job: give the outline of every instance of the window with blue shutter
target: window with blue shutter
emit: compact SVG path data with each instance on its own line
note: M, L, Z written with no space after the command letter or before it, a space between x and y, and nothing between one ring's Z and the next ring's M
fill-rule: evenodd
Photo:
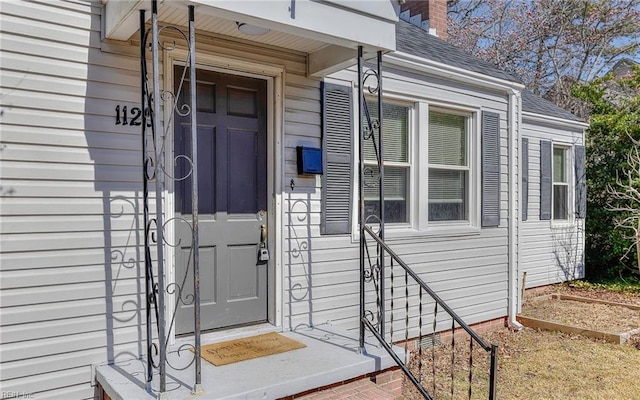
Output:
M347 234L351 232L352 177L353 153L353 122L352 87L323 82L321 86L322 112L323 155L324 171L322 182L321 234Z
M483 227L499 226L500 220L500 116L496 113L483 111L482 116L482 194L481 223Z

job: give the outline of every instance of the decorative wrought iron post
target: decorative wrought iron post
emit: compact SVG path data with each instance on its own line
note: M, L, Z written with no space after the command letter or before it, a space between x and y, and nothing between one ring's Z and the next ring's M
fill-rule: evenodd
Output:
M153 74L153 116L152 121L155 133L155 166L154 170L155 184L156 216L155 220L156 228L156 241L158 280L159 289L157 293L158 298L159 316L158 326L159 356L160 390L161 397L166 391L166 342L165 312L165 290L164 249L164 230L162 201L164 188L164 157L163 153L164 147L160 145L162 128L160 114L160 98L161 100L159 65L159 36L157 0L152 0L152 52Z
M140 10L140 51L141 57L140 61L141 81L141 105L142 113L141 136L142 165L143 185L143 194L144 246L145 282L146 324L146 340L147 346L146 359L147 363L146 370L146 384L149 391L153 376L152 345L152 317L151 310L153 293L155 289L153 283L153 273L150 252L149 234L150 234L148 198L148 180L149 180L147 168L148 162L146 141L147 137L146 129L147 125L147 110L149 110L147 103L146 76L146 62L145 58L146 48L146 41L145 10Z
M372 324L376 318L375 328L384 337L385 333L385 262L385 253L381 246L377 243L375 260L371 259L365 238L365 227L367 223L378 223L377 237L384 243L385 208L384 193L384 174L383 137L382 128L384 112L382 90L382 51L377 51L377 64L375 69L369 68L364 72L362 50L360 46L358 56L358 95L360 135L359 140L359 179L360 237L361 310L361 333L360 338L361 346L364 346L364 332L365 326L374 326L366 323L364 319L369 318ZM365 208L365 187L374 187L378 185L378 203L377 215L367 215ZM376 311L367 310L365 304L365 285L369 282L373 283L376 295ZM377 94L377 117L372 119L365 97L365 87L369 94ZM365 155L364 147L369 140L378 164L374 167L367 166L364 159ZM372 182L368 183L364 180L370 175ZM375 78L375 82L368 81Z
M383 134L383 107L382 84L382 51L377 51L377 86L378 108L378 149L379 155L378 159L379 181L379 237L384 242L385 212L384 185L384 167ZM380 332L383 338L385 337L385 281L384 252L379 244L378 246L379 262L378 260L380 279L380 299L379 320ZM373 135L372 139L375 143L375 138Z
M144 58L146 41L145 16L145 10L140 10L140 51L141 57L140 61L141 81L141 108L143 111L142 115L141 136L142 165L143 185L143 210L144 232L143 238L145 271L145 295L146 315L147 371L146 382L148 386L152 379L152 365L151 344L152 340L151 319L151 295L154 289L151 283L152 269L150 272L150 257L146 254L149 247L149 236L148 223L149 219L148 200L148 184L146 166L147 162L146 149L146 111L146 90L144 90L146 83L146 75L145 70L146 64Z
M364 192L364 144L363 103L364 94L363 83L363 48L359 45L357 59L358 89L358 103L359 149L359 186L358 190L359 208L359 233L360 255L360 319L359 352L364 352L365 334L365 325L364 321L365 315L365 233L364 229L365 223Z
M200 296L199 283L200 285L199 266L199 239L198 216L198 167L197 108L196 101L197 97L196 78L195 37L194 6L189 5L189 63L188 67L190 71L191 143L192 144L191 151L192 173L191 179L192 185L192 240L194 280L193 284L194 292L194 324L195 368L195 384L193 392L197 393L201 391L201 351Z
M145 11L140 11L141 92L142 110L143 196L145 227L144 247L145 251L147 364L146 385L148 391L157 391L160 399L167 398L167 367L177 370L184 370L195 364L195 381L192 392L197 393L202 392L201 379L201 343L198 232L197 107L195 52L195 14L193 6L189 6L189 34L174 26L159 27L157 0L152 0L151 30L145 28ZM191 256L188 260L183 278L174 282L165 283L165 246L177 247L180 245L166 242L164 228L171 223L187 223L191 230ZM159 51L174 51L177 47L175 41L171 46L160 43L160 35L165 28L177 32L187 44L188 54L185 63L185 70L177 83L178 93L161 89ZM167 358L168 352L169 334L175 327L176 313L181 304L194 306L194 345L182 345L175 353L179 358L183 353L194 355L186 366L177 367ZM165 176L177 182L191 177L192 222L182 217L163 220ZM175 176L175 171L167 172L164 160L167 143L171 138L173 116L189 117L191 126L190 137L191 149L184 149L185 154L174 155L173 160L183 160L189 167L183 176ZM156 212L153 218L149 212L149 186L151 182L155 182L155 202ZM193 295L184 295L189 268L193 268ZM190 85L188 104L179 104L186 78ZM173 315L166 314L166 294L174 295ZM157 253L157 285L154 281L153 259L151 253L153 247ZM166 119L161 118L161 104L171 109ZM152 70L147 69L147 51L151 48ZM153 311L155 311L155 322L157 329L157 339L153 339ZM158 371L159 386L153 386L154 369ZM149 72L152 76L153 94L149 86ZM165 73L171 73L172 65L165 65ZM191 347L193 352L183 352L185 347Z

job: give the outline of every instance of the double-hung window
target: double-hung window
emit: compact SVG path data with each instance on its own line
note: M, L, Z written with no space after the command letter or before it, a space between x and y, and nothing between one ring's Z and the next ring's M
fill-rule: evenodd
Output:
M385 216L385 223L409 223L409 185L411 169L409 147L410 107L402 105L384 102L383 107L383 120L384 184ZM377 158L372 140L365 140L364 149L365 178L364 185L365 212L367 216L380 216L379 187L379 171ZM375 120L378 116L378 102L368 100L367 105L371 119ZM378 139L376 135L376 145Z
M384 135L382 160L376 152L379 130L373 126L375 140L366 139L360 144L363 154L363 189L364 212L367 224L376 224L381 214L379 162L384 160L384 210L385 220L394 235L466 233L475 234L481 228L500 226L501 179L500 138L501 115L497 112L466 106L452 107L444 105L434 105L423 99L389 99L384 102L382 129ZM325 169L323 176L322 229L324 234L343 234L353 232L358 223L358 193L353 187L350 177L358 179L352 163L360 161L351 155L351 138L359 137L350 130L355 127L351 86L325 83L323 87L323 141ZM378 119L378 103L371 97L365 103L372 122ZM364 122L365 136L369 135L365 110L359 110ZM548 180L551 184L551 147L549 147ZM551 185L549 185L549 205L551 202Z
M565 220L569 219L569 175L567 171L568 159L569 152L567 147L553 145L553 197L552 201L553 213L553 220Z
M428 221L469 221L470 217L470 154L469 147L470 115L436 109L429 109L428 138Z

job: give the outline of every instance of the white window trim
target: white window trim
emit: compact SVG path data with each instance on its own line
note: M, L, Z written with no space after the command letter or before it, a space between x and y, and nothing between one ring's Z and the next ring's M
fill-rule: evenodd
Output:
M408 223L385 224L385 234L387 239L400 239L416 237L433 237L478 235L481 231L481 168L480 164L481 156L480 139L481 129L480 108L455 105L422 99L410 98L387 93L383 100L409 107L409 123L408 152L409 173L408 208ZM444 112L467 116L468 120L467 139L468 143L467 150L469 178L468 201L468 221L446 221L428 222L428 175L429 165L426 156L428 152L429 107ZM357 164L354 169L354 189L352 223L352 240L356 243L359 239L359 208L358 197L359 177ZM354 110L355 138L354 155L359 153L359 110ZM358 91L354 90L354 104L357 104Z
M562 227L573 224L575 217L575 205L574 192L573 188L575 188L573 144L569 143L559 142L552 141L551 148L551 178L552 182L551 199L551 223L553 227ZM567 193L567 219L555 219L554 216L555 201L554 188L556 184L554 177L554 166L553 155L555 148L562 148L565 152L565 166Z
M426 207L424 207L424 220L421 225L421 229L432 230L440 232L448 230L479 230L480 226L480 177L479 170L480 150L479 145L480 125L479 112L475 111L448 106L442 106L435 104L429 104L426 110L425 142L426 146L422 154L426 156L423 163L425 168L425 180L422 184L425 190ZM429 122L429 111L435 111L450 114L463 116L467 118L466 134L467 154L467 166L463 167L447 166L446 170L459 170L468 171L468 186L466 195L466 199L468 206L468 220L446 221L428 221L428 182L429 170L432 166L437 169L438 164L430 164L428 158L428 148L429 134L428 130Z

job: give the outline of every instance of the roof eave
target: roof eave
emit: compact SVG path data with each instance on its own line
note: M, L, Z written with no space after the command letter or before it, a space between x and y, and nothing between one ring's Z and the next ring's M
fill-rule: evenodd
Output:
M575 128L585 129L589 127L589 124L585 122L550 116L531 112L523 111L522 114L523 118L535 122L544 123L558 125Z
M524 84L517 82L493 77L480 73L463 69L410 54L398 51L383 55L386 63L394 65L447 78L477 86L493 89L497 89L509 92L514 90L521 91L525 88Z

